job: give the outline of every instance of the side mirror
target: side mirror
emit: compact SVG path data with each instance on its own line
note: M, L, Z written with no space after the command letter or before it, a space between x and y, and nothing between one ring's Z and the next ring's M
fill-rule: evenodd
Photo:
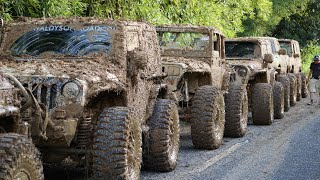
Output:
M274 61L274 57L273 54L265 54L264 59L265 62L267 63L271 63Z
M281 48L278 53L280 55L287 55L287 50L283 48Z
M129 63L138 69L145 69L147 65L148 61L148 60L146 52L136 48L134 50L130 51L128 51L127 56L128 61L129 59Z
M300 57L300 54L294 54L293 56L296 58Z

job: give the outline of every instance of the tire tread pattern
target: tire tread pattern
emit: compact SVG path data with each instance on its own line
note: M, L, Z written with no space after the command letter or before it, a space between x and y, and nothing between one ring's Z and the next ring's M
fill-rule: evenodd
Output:
M224 99L222 94L219 89L212 86L206 86L208 85L199 87L194 96L192 104L191 113L192 114L191 121L191 132L193 145L197 148L202 149L215 149L219 147L222 143L224 131L225 117L225 108Z
M253 90L252 101L252 116L253 124L258 125L271 125L273 121L274 116L274 112L273 103L272 87L270 84L266 83L256 83Z
M94 152L93 157L93 179L104 179L108 176L108 179L132 179L130 178L138 179L140 178L141 158L142 149L141 148L142 141L141 134L141 127L138 121L134 121L130 109L126 107L114 107L110 108L105 108L100 115L95 130L93 140L93 148ZM134 178L127 169L133 169Z
M30 176L31 179L42 180L44 179L43 168L42 163L40 157L40 153L37 149L32 142L32 140L23 135L12 133L5 133L0 135L0 178L7 180L13 180L15 173L19 172L20 168L27 172Z
M173 101L164 99L159 99L156 103L152 116L148 122L149 130L148 136L144 142L143 161L143 165L146 169L151 170L165 172L172 171L176 166L178 153L179 149L180 135L179 119L178 112L176 105ZM173 131L172 133L169 126L173 127Z
M273 89L273 93L274 107L274 118L276 119L280 119L284 117L284 88L281 82L276 82Z
M247 129L248 113L248 100L246 88L244 85L235 84L231 84L229 90L228 94L225 97L226 110L225 127L224 135L228 137L241 137L245 135ZM245 118L245 120L244 120L240 118ZM240 123L245 123L243 124Z
M284 111L287 112L289 111L290 107L290 81L288 77L284 75L279 76L279 79L278 79L281 84L283 85L284 89Z

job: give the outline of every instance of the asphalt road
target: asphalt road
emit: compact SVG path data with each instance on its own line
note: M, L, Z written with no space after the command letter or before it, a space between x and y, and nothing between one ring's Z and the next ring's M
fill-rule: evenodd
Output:
M225 138L225 142L219 149L211 151L197 150L192 147L190 133L187 131L183 132L180 155L178 165L175 171L167 173L143 172L142 179L206 179L239 180L254 180L258 179L283 180L289 179L291 180L320 179L320 107L314 106L311 107L306 105L308 99L304 99L295 106L293 106L283 119L277 120L270 126L255 126L250 124L248 128L248 132L243 138Z
M181 145L177 167L173 172L163 173L142 171L141 176L141 180L166 179L178 179L182 180L189 179L250 180L262 179L275 180L303 180L307 179L314 180L320 180L320 106L306 106L307 99L303 99L287 113L283 119L277 120L270 126L256 126L249 124L247 134L241 138L224 138L224 144L218 149L209 151L207 150L196 150L192 145L189 125L182 122ZM46 177L52 177L49 179L86 179L82 170L58 167L60 168L46 168Z

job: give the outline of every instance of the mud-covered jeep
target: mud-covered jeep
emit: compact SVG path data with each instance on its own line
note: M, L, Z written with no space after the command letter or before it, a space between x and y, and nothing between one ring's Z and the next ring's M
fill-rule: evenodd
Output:
M301 86L301 77L297 74L293 74L291 70L291 64L290 59L287 53L287 49L281 47L278 39L273 37L259 37L260 39L264 39L270 42L273 58L273 62L271 63L271 67L273 67L277 71L279 75L287 76L290 82L290 96L289 94L290 100L290 105L286 104L286 108L284 109L288 110L290 106L294 106L295 105L297 100L299 101L300 100L301 92L299 87Z
M282 118L284 115L284 108L286 103L288 107L289 99L288 94L289 80L285 75L281 75L271 64L275 61L272 46L269 40L265 38L253 37L249 37L247 38L241 38L227 39L225 43L226 51L226 57L227 61L233 68L235 72L235 76L231 77L232 81L228 95L226 97L226 118L226 128L225 132L231 136L241 136L245 134L245 129L247 125L248 105L252 112L253 123L260 125L268 125L272 123L274 118ZM243 105L240 109L232 108L232 104L236 103L242 103ZM232 128L236 125L240 128L236 129ZM278 78L282 83L276 81ZM229 125L233 125L230 128Z
M6 74L0 73L0 171L1 179L9 180L14 179L44 179L42 171L42 166L40 158L40 154L37 148L35 147L30 138L28 138L30 125L22 121L20 117L20 110L25 107L21 107L21 95L28 96L27 92L20 82L14 77L10 75Z
M182 25L164 25L156 28L158 34L161 51L162 65L162 71L167 74L165 81L169 88L175 93L171 96L179 105L179 109L180 117L191 121L191 132L193 145L197 148L210 149L218 148L222 142L224 130L225 112L224 95L228 88L230 75L225 63L224 54L224 37L222 33L213 28L209 27Z
M0 49L0 72L13 75L20 82L27 92L22 101L23 106L31 106L21 110L21 120L28 130L24 135L31 137L33 142L42 154L42 161L50 164L59 163L67 158L92 170L93 179L138 179L142 160L145 167L153 170L164 171L169 171L175 168L179 146L179 127L177 107L173 101L165 99L168 91L165 85L161 84L163 76L161 69L159 47L155 28L149 24L138 22L114 21L102 19L86 18L62 19L29 19L25 18L5 25L1 30L3 34ZM31 149L29 155L19 156L20 144L19 135L8 134L1 136L0 144L7 143L0 147L1 157L6 156L10 161L2 161L0 174L11 178L16 176L19 168L24 168L24 176L28 179L39 179L42 169L40 161L33 161L35 151ZM17 133L16 129L7 128L15 125L15 121L9 120L0 124L0 128L9 133ZM6 146L14 148L16 153L9 151L2 151ZM31 165L27 168L23 167L25 163Z
M306 81L306 77L304 73L302 73L301 68L302 70L301 56L299 42L295 40L289 39L281 39L277 40L279 41L281 48L287 49L286 50L289 57L290 67L290 73L294 73L296 75L297 79L297 100L300 100L301 96L303 98L306 98L308 94L307 86Z

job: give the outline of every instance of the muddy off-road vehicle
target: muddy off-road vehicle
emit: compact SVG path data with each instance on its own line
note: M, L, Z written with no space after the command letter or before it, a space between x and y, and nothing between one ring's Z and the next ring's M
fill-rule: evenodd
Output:
M225 115L225 110L224 95L228 89L230 77L230 72L227 68L225 63L224 44L224 38L223 34L214 28L198 26L180 25L169 26L164 25L156 28L158 34L161 51L162 65L162 71L167 74L165 81L169 89L173 91L171 98L175 100L178 104L180 117L185 119L191 121L191 132L193 145L197 148L206 149L213 149L217 148L221 145L224 131Z
M23 179L44 179L43 173L43 169L42 164L40 158L40 154L38 150L34 145L31 139L27 137L30 135L29 127L30 129L30 124L21 121L20 114L20 110L26 106L21 107L21 95L28 96L28 93L22 85L17 79L12 76L0 73L0 175L1 179L10 180Z
M294 106L295 105L297 100L300 101L301 91L301 80L300 76L297 75L299 74L293 74L291 70L291 62L286 49L281 47L279 42L277 38L271 37L261 37L259 38L265 39L270 42L274 61L270 65L277 70L278 74L282 75L286 75L289 79L290 83L290 96L289 94L290 101L290 105L286 103L286 111L288 110L290 106Z
M139 179L142 160L144 168L159 171L169 171L175 168L179 146L179 120L177 108L174 101L166 99L168 92L166 86L161 83L163 76L161 69L159 47L155 28L148 24L139 22L114 21L102 19L85 18L63 19L28 19L24 18L5 25L1 29L0 62L0 72L14 76L24 89L20 116L24 131L23 136L18 134L21 130L16 121L9 119L1 119L0 151L1 161L0 176L9 179L19 176L32 180L43 179L41 163L36 149L32 147L32 143L40 150L43 162L50 164L58 164L67 160L87 167L92 174L93 179ZM29 137L32 141L23 137Z
M285 75L281 75L272 65L275 59L270 41L265 38L250 37L246 38L241 38L227 39L225 43L226 51L226 57L227 61L233 68L236 73L231 77L232 81L229 91L226 97L226 126L225 133L230 136L239 137L244 135L246 131L248 116L248 110L252 110L252 119L254 124L261 125L270 125L273 121L274 118L280 118L284 117L285 103L288 107L289 99L289 90L290 84L289 79ZM232 106L235 104L242 104L241 108L236 108ZM238 129L233 128L237 124Z
M304 73L303 74L301 70L302 68L301 58L300 47L298 41L290 39L281 39L277 40L279 41L281 48L287 49L286 50L289 57L290 67L290 73L294 73L296 75L297 79L297 100L300 100L301 96L303 98L306 98L308 94L308 91L306 81L306 77Z

